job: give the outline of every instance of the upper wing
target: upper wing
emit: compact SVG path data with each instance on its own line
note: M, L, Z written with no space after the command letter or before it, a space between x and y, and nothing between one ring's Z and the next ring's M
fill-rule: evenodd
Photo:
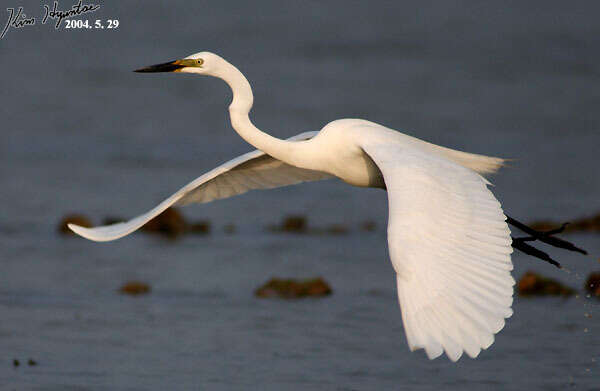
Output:
M266 154L258 149L240 156L227 162L192 181L151 210L126 222L92 228L86 228L73 224L68 225L71 230L88 239L96 241L108 241L120 238L136 230L169 207L175 205L183 205L195 202L203 203L244 193L253 189L265 189L285 186L307 181L313 181L331 178L329 174L323 172L304 169L289 165ZM297 141L306 140L315 136L319 132L306 132L293 137L287 140Z
M511 275L512 265L510 255L512 251L510 233L499 203L487 187L489 183L477 173L445 158L411 148L380 142L361 146L382 172L387 188L389 203L388 242L391 260L397 273L397 286L404 327L410 350L424 348L430 360L437 357L444 351L452 361L458 360L464 351L474 358L493 343L494 335L504 327L504 318L511 317L514 280Z

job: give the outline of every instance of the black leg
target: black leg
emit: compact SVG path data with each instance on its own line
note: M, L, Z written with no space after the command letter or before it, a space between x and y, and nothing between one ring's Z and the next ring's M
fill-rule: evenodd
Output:
M512 237L512 247L523 252L524 253L536 257L549 263L559 268L562 268L561 264L553 259L546 253L524 242L528 241L532 241L537 240L532 237L516 238Z
M563 224L560 228L546 232L540 231L535 230L520 222L508 216L507 217L507 223L517 228L530 235L534 238L555 247L562 248L571 251L578 252L582 254L587 255L587 251L577 247L571 243L567 241L557 238L551 235L562 232L565 228L568 223Z

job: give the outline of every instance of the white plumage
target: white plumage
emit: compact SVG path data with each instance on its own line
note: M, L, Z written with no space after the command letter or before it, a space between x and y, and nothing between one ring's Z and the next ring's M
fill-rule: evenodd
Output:
M69 228L81 236L91 240L100 242L116 240L135 231L168 208L177 205L186 205L192 203L204 203L241 194L254 189L267 189L290 185L308 181L316 181L332 177L324 172L303 169L289 165L279 160L274 159L260 150L256 150L240 156L225 163L208 172L192 181L149 211L128 221L100 227L88 228L69 223ZM306 132L288 139L292 141L307 140L319 132Z
M499 203L487 187L490 183L479 174L495 172L503 163L502 159L461 152L434 145L366 120L347 119L331 122L319 132L307 132L287 140L276 139L256 128L247 116L253 103L252 91L245 77L232 65L213 53L201 52L180 60L141 69L140 72L172 72L195 73L218 77L229 83L234 95L230 108L231 122L237 133L259 149L234 159L197 178L148 212L127 222L89 229L70 224L73 231L91 240L102 241L114 240L134 231L170 206L197 202L202 203L243 193L252 189L264 189L336 177L355 186L383 188L387 190L389 206L388 237L390 257L397 276L397 289L407 341L411 350L423 348L431 360L444 352L454 362L465 352L473 358L493 343L495 334L504 327L504 319L511 316L513 288L510 233Z
M488 182L477 173L437 156L386 144L374 144L362 146L381 169L387 186L389 207L388 242L391 260L397 275L397 287L407 339L410 349L424 348L430 360L445 351L450 360L457 361L463 351L475 358L481 350L490 346L496 333L504 326L504 318L510 317L514 280L510 273L512 266L510 255L512 251L510 234L500 205L486 186Z

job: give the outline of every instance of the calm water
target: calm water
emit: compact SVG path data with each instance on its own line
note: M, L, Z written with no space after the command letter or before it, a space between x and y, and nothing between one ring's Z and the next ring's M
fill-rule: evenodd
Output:
M541 218L566 220L600 211L598 171L600 136L600 27L596 3L551 1L503 2L503 8L479 2L278 2L158 2L101 2L101 8L88 19L120 19L118 30L57 30L40 23L43 8L35 1L5 4L9 7L23 5L28 15L39 18L36 26L10 30L0 44L2 123L0 137L0 265L0 388L8 390L322 389L347 390L600 389L599 301L586 298L515 300L515 312L493 346L476 360L464 358L454 365L444 358L430 362L422 352L410 353L405 342L385 236L387 204L384 192L352 188L335 182L310 184L247 195L183 210L190 219L211 219L214 230L212 235L171 241L137 234L105 245L57 235L54 227L66 212L84 212L98 222L106 215L131 217L146 210L199 174L250 149L229 127L226 108L231 94L220 80L179 75L139 75L130 70L205 50L217 52L238 66L253 84L256 100L253 115L256 125L280 137L317 129L335 118L363 117L445 146L517 159L493 179L495 192L509 213L526 221ZM589 271L600 269L598 235L569 235L593 256L554 252L570 272L559 272L534 259L515 254L515 277L532 268L580 289ZM327 299L289 302L254 299L252 291L272 276L307 277L321 275L331 283L335 294ZM306 214L314 227L347 224L351 233L339 236L294 236L269 234L264 228L289 214ZM135 299L115 293L121 283L133 279L149 282L152 294ZM370 219L379 222L375 232L361 232L359 223ZM238 228L233 236L222 231L230 222ZM23 365L13 369L12 359L19 359ZM38 366L24 364L31 357Z

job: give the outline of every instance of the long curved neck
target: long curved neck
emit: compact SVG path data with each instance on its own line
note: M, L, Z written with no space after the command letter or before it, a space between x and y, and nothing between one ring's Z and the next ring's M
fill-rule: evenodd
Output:
M224 80L230 87L233 93L233 99L229 107L230 117L232 125L238 134L246 141L258 149L275 158L292 165L299 165L302 155L299 151L301 143L282 140L271 136L255 127L248 116L253 104L253 95L252 90L248 81L242 73L234 66L226 62L222 69L218 72L218 77Z

